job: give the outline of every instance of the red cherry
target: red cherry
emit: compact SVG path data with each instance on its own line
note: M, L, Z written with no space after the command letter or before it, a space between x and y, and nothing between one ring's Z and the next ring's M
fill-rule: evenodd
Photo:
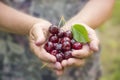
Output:
M65 58L65 56L63 52L59 52L58 54L61 54L63 59Z
M58 52L57 50L53 50L49 53L55 56Z
M54 47L56 50L62 50L62 44L57 43Z
M75 42L72 46L73 49L77 50L82 49L83 44L79 43L80 42Z
M83 44L75 41L73 38L73 35L71 31L67 31L65 32L61 30L58 28L56 27L58 26L52 25L51 25L49 29L49 31L52 35L49 37L48 41L44 46L45 50L50 53L50 54L55 56L58 62L60 62L65 59L68 59L72 57L72 50L77 50L82 49Z
M64 36L69 38L72 39L73 37L73 36L72 32L68 30L68 32L67 30L64 34Z
M71 45L70 42L66 41L67 42L63 42L62 47L63 50L66 51L70 50L71 49Z
M76 42L73 38L71 41L71 44L74 44Z
M49 32L52 34L58 34L59 30L59 28L55 25L51 25L49 28Z
M72 57L72 51L67 51L64 53L65 59L68 59Z
M54 47L52 42L47 42L44 47L47 52L50 52Z
M64 31L62 30L60 30L58 34L59 39L60 38L64 37Z
M52 35L49 37L49 41L54 42L52 43L57 43L59 40L57 36L56 35Z
M63 43L67 41L67 42L71 42L70 38L66 37L62 38L60 42L63 44Z
M56 54L56 58L58 62L60 62L64 59L63 58L61 54Z

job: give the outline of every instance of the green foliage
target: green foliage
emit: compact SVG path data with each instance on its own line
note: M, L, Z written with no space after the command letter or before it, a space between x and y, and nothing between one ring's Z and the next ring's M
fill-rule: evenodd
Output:
M119 19L120 15L120 0L116 0L113 12L112 21L113 24L115 25L119 25L120 21L120 17Z
M86 43L90 41L88 35L88 33L84 26L79 24L76 24L72 26L72 31L74 39L78 42Z
M120 40L119 42L120 38L120 0L116 0L114 8L112 17L108 22L104 24L102 28L100 28L100 37L102 45L102 51L101 58L103 70L103 75L101 79L102 80L120 80Z

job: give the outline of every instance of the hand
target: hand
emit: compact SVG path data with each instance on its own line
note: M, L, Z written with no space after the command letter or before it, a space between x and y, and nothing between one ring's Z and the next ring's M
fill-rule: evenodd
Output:
M46 40L46 39L48 36L48 29L50 25L51 27L51 24L50 23L46 21L42 21L42 22L34 24L30 30L29 35L30 47L31 49L37 57L41 60L43 64L47 64L46 63L48 64L46 66L52 69L58 70L63 68L62 67L60 63L56 62L56 60L55 56L52 55L46 52L44 48L44 44Z
M89 38L90 38L90 42L88 46L88 44L84 45L82 49L80 50L76 50L72 52L72 56L75 58L71 58L67 60L63 60L62 63L62 65L65 69L65 67L76 66L81 66L85 63L85 59L91 55L92 55L93 51L97 51L98 49L99 41L94 30L85 24L81 23L80 24L84 25L88 32ZM65 26L61 29L65 30L69 30L72 28L70 27L66 27L68 26L72 26L74 24L79 24L76 22L72 24L70 23L65 24Z

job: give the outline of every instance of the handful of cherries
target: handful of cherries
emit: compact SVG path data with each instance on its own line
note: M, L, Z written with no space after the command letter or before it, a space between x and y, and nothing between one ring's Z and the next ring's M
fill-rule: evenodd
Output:
M73 39L73 35L71 31L69 30L65 32L61 29L59 28L55 25L51 25L49 28L50 36L49 36L47 41L44 46L45 50L52 55L54 55L56 58L58 62L60 62L65 59L68 59L72 57L72 52L73 50L77 50L82 49L83 44L79 42L75 41L75 39Z

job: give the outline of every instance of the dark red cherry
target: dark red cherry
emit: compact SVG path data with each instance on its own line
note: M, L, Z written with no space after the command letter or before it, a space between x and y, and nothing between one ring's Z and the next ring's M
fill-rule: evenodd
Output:
M59 40L57 36L56 35L52 35L51 37L50 35L49 41L54 42L52 43L57 43Z
M49 32L52 34L58 34L59 30L59 28L55 25L51 25L49 28Z
M57 50L53 50L49 53L55 56L58 52Z
M64 59L63 58L61 54L56 54L56 58L58 62L60 62Z
M82 49L83 44L79 43L80 42L75 42L72 46L73 49L77 50Z
M64 31L62 30L60 30L58 34L57 34L59 38L65 37L64 36Z
M70 50L71 49L71 45L70 42L66 41L67 42L63 42L62 47L63 50L66 51Z
M74 44L76 42L73 38L71 41L71 44Z
M52 51L54 47L52 42L47 42L44 47L47 52L48 52Z
M71 42L70 38L66 37L62 38L60 42L63 44L63 43L67 41L67 42Z
M58 43L57 43L55 45L54 43L54 48L57 50L62 50L62 44Z
M63 52L61 52L57 53L60 54L61 54L64 60L65 56Z
M67 30L64 34L64 36L69 38L72 39L73 37L73 36L72 32L68 30L68 32Z
M68 59L72 57L72 51L66 51L64 54L65 59Z

